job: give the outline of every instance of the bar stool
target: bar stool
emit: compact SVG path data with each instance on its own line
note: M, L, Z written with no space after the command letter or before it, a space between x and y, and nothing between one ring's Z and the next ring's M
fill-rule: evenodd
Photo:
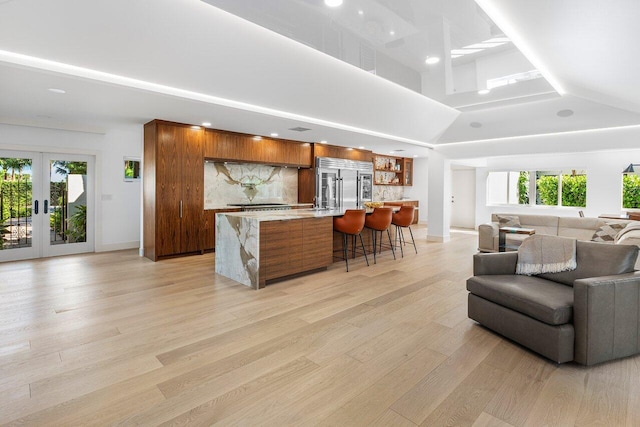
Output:
M415 243L414 237L411 230L410 226L413 221L415 208L414 206L402 206L398 212L392 214L392 224L396 226L396 235L393 241L399 240L402 257L403 257L403 245L407 243L404 238L403 228L408 228L411 236L414 249L417 255L417 249Z
M352 242L353 256L355 259L356 247L356 236L359 236L362 250L368 267L369 265L367 254L364 245L361 233L364 227L366 214L364 210L346 210L342 217L334 217L333 222L334 231L342 233L343 239L343 259L345 260L347 272L349 271L348 264L348 241L347 236L352 236Z
M380 253L382 250L382 232L386 230L389 241L389 246L392 251L394 259L396 259L395 252L391 239L389 228L392 220L392 208L387 208L383 207L381 208L374 208L373 213L367 216L365 222L365 227L371 229L372 233L372 240L374 259L374 265L376 262L376 247L378 243L377 235L380 231L380 242L379 240Z

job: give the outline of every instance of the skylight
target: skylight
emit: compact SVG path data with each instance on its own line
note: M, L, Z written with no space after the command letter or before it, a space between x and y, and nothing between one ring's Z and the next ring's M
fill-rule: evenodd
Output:
M484 41L479 43L472 44L459 49L451 49L451 58L453 59L472 54L476 53L499 46L506 44L510 41L508 37L496 37Z
M540 71L534 69L530 71L513 74L497 78L487 80L487 89L491 90L491 89L516 83L522 81L537 79L542 77Z

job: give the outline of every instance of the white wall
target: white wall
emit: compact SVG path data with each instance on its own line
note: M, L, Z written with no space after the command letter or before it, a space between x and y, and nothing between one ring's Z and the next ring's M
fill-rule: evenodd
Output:
M376 74L379 76L403 86L419 93L422 93L422 78L421 74L410 68L405 66L383 54L378 52L376 56Z
M404 187L404 198L415 200L419 200L419 222L425 224L427 223L428 191L428 158L415 158L413 164L413 186L408 186Z
M578 211L582 209L587 217L595 217L604 213L621 213L622 190L621 186L622 170L632 163L640 163L640 149L634 150L604 151L585 153L533 155L499 157L488 159L486 168L478 168L476 172L476 227L480 224L488 222L492 212L506 212L556 215L561 216L578 216ZM489 171L522 170L535 170L538 169L584 169L587 173L587 208L536 206L486 206L487 192L486 182Z
M71 153L96 155L96 228L95 232L96 252L139 247L140 241L141 206L141 182L123 182L123 157L142 157L143 135L142 126L136 125L111 130L104 134L89 133L0 124L0 149L61 153Z

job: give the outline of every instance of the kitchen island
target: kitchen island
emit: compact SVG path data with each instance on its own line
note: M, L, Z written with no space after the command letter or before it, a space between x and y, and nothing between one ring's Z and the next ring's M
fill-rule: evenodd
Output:
M331 210L298 209L290 210L220 213L216 214L216 253L215 272L255 289L263 288L268 281L301 273L324 269L333 262L333 216L343 216L344 209Z

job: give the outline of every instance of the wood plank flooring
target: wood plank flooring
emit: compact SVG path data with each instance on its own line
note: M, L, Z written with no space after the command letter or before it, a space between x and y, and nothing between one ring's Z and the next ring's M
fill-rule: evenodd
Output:
M556 365L483 328L467 318L465 280L471 275L472 256L477 246L477 233L454 230L451 243L426 243L426 228L414 225L419 254L408 250L394 262L389 251L379 256L378 263L367 268L362 258L351 262L349 274L339 261L327 271L276 283L256 292L214 273L214 254L172 259L154 263L132 251L95 254L0 264L0 425L88 426L93 425L171 425L470 426L571 426L576 425L640 426L640 356L588 368L573 364Z

